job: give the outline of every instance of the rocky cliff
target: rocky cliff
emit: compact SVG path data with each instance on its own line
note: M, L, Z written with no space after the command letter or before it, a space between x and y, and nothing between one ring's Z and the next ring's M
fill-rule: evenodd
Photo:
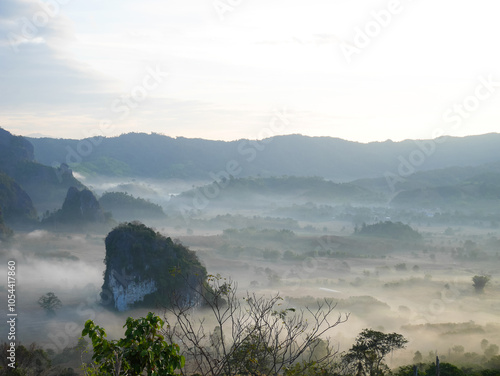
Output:
M2 210L4 219L10 223L33 223L37 221L37 214L30 197L13 179L0 171L0 210Z
M84 189L80 191L74 187L69 187L66 198L63 204L61 213L63 220L87 221L94 222L104 222L105 220L104 213L93 193L89 189Z
M0 208L0 243L9 239L12 235L12 230L9 229L5 224L3 218L1 207Z
M65 164L53 163L59 167L46 166L36 162L34 158L34 147L30 142L23 137L13 135L0 127L0 171L5 173L15 180L30 197L39 212L43 212L47 210L51 211L57 207L64 198L69 187L73 186L81 189L85 187L74 177L70 168Z
M105 263L106 267L103 286L101 295L104 303L108 303L118 311L125 311L134 306L145 306L149 307L168 306L175 299L182 296L182 303L188 305L199 305L199 297L192 288L198 288L205 282L207 274L206 270L194 252L147 227L143 224L138 222L121 224L108 234L105 241L106 249Z
M67 192L62 208L43 219L43 224L70 225L81 225L97 223L105 223L109 220L100 205L93 193L87 189L79 190L75 187L70 187Z

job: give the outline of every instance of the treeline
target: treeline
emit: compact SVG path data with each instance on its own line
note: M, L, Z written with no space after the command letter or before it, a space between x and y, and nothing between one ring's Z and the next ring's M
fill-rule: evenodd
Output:
M111 357L106 361L94 363L92 358L96 357L102 360L107 356L106 350L117 351L119 343L130 348L135 342L140 344L146 349L154 351L154 346L147 341L153 339L157 349L169 350L163 362L169 368L168 360L174 358L179 366L176 374L188 376L200 376L206 373L186 372L186 358L180 355L182 349L177 346L172 347L162 339L158 324L160 319L151 315L146 318L136 320L128 319L127 323L136 325L135 330L127 330L128 336L118 341L109 341L102 337L95 337L89 342L82 337L76 346L66 348L57 354L53 350L45 351L35 343L27 346L21 345L16 346L14 369L7 356L0 357L0 375L68 376L89 375L115 375L111 372L105 372L112 364ZM238 352L233 361L243 362L238 372L226 376L258 375L303 376L356 376L360 375L395 376L437 376L437 363L433 361L423 362L420 352L416 351L414 360L420 359L421 361L390 370L383 361L388 352L405 346L406 341L403 336L396 333L386 334L366 328L358 337L350 350L342 354L336 354L334 362L326 363L318 360L328 354L327 341L319 340L314 343L310 362L298 362L279 373L260 373L259 368L270 367L266 357L266 344L252 344L256 347L245 348ZM467 356L462 353L460 358L454 357L455 361L451 363L447 361L439 363L439 376L500 376L500 355L494 355L481 365L467 363ZM136 363L143 366L141 371L148 370L147 375L172 375L175 373L151 373L154 365L149 363L150 368L146 369L148 357L141 357L145 361ZM88 321L86 333L103 334L105 330ZM132 366L116 375L138 375L144 373L134 373ZM0 349L5 355L9 353L9 343L0 344ZM253 363L251 358L246 358L245 351L261 363ZM245 372L244 361L252 370L257 373ZM151 355L161 364L159 353ZM432 351L428 357L436 356ZM256 351L261 351L259 359ZM144 339L140 333L145 334Z
M441 364L433 351L425 358L417 351L411 364L390 370L385 360L396 351L406 347L409 341L399 333L386 333L368 328L361 330L349 350L341 352L330 340L331 331L348 321L349 314L335 314L339 306L332 300L317 300L303 309L290 304L278 294L264 297L247 292L242 299L233 281L218 275L208 275L206 283L192 288L202 301L204 319L200 321L196 313L185 301L173 301L164 311L163 319L150 312L145 318L134 319L130 317L125 321L125 337L114 340L107 339L105 329L90 320L85 323L80 341L75 347L66 349L60 353L46 352L34 344L28 347L18 345L13 356L0 359L1 375L73 376L78 374L107 376L140 375L156 376L181 374L187 376L406 376L417 374L427 376L500 376L500 362L499 347L485 340L480 341L484 354L479 363L472 363L462 346L453 346L453 352ZM7 354L13 353L11 346L5 343L1 349ZM78 363L78 369L67 367Z
M371 225L369 225L364 222L360 228L356 227L355 230L355 234L363 236L370 236L394 239L397 240L407 240L418 241L422 240L422 235L416 231L412 229L409 225L398 222L387 221L383 222L379 222Z

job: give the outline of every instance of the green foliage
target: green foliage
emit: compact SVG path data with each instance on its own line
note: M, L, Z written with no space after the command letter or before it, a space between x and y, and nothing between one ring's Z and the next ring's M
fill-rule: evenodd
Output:
M487 367L492 369L500 371L500 355L495 355L497 356L493 356L486 364Z
M10 344L8 343L4 343L0 345L0 350L2 354L0 358L0 374L3 375L13 376L46 375L46 371L51 368L51 362L47 353L43 349L36 347L38 346L34 343L28 346L19 345L15 346L15 368L13 369L7 365L12 362L7 357L9 356Z
M51 361L54 366L61 365L67 363L76 364L84 361L84 355L86 359L87 358L86 354L86 350L88 346L88 342L84 339L80 338L78 342L75 346L71 347L64 348L61 352L53 354L51 352Z
M99 203L104 210L112 212L114 217L120 220L124 218L132 219L148 217L160 218L165 217L165 214L160 206L149 201L138 197L137 198L124 192L105 192L99 200Z
M285 370L284 376L337 376L341 374L337 372L338 365L334 363L327 362L327 363L322 362L318 363L314 361L308 362L299 362L290 367Z
M62 303L58 297L52 292L48 292L48 293L42 296L38 299L38 304L46 311L47 315L51 316L55 316L55 311L61 307Z
M256 176L260 173L271 175L287 174L301 176L316 175L340 181L348 181L369 176L382 176L362 185L383 190L390 190L383 175L388 171L397 171L398 156L408 156L416 147L411 141L362 144L328 137L309 137L294 135L275 137L264 142L243 140L229 142L182 138L173 138L156 134L132 133L110 138L99 138L100 144L85 158L85 162L92 162L104 156L117 160L130 166L131 175L154 178L162 177L167 178L206 178L208 171L217 172L225 169L227 161L234 160L245 164L242 174ZM405 183L400 183L405 189L423 186L414 180L424 181L425 185L439 186L469 179L480 172L493 170L493 166L483 165L480 170L475 166L499 160L498 134L460 138L450 138L445 145L447 152L426 160L425 170L450 166L465 165L474 167L456 167L445 170L430 171L429 176L424 172L405 177ZM37 160L47 164L65 159L68 152L67 147L77 150L78 140L39 138L30 140L35 146ZM250 158L254 158L251 164L245 162ZM464 150L470 151L464 159Z
M363 223L361 228L355 229L355 234L365 236L370 236L400 240L405 240L418 241L422 239L422 235L413 229L408 225L398 222L385 221L370 225Z
M23 189L16 192L18 200L15 206L22 209L21 217L22 223L30 223L37 220L37 216L34 207L43 212L56 206L61 203L68 188L72 186L83 188L82 184L74 178L71 171L66 164L58 168L49 167L55 161L65 161L67 154L66 148L62 157L51 159L45 166L35 161L33 144L23 137L14 136L0 127L0 170L12 178ZM10 220L10 211L0 201L6 220Z
M370 329L364 329L358 336L355 343L347 353L343 355L343 360L347 367L355 373L362 372L362 374L371 376L378 375L387 367L384 362L385 356L394 350L404 348L408 341L400 334L395 333L387 334Z
M484 350L484 354L487 358L491 358L499 354L499 346L495 344L491 344Z
M439 375L442 376L465 376L465 374L462 370L455 366L451 364L447 363L440 363L439 368ZM436 374L436 365L432 363L427 369L424 375L427 376L435 376Z
M273 364L273 348L267 344L266 339L268 335L267 333L259 333L258 328L248 328L245 334L244 340L236 348L231 355L229 361L232 365L233 372L237 375L267 375L271 371Z
M169 345L161 334L161 331L164 321L150 312L145 318L135 319L129 317L124 326L126 328L125 337L118 340L107 341L105 330L97 325L91 320L87 320L81 336L89 336L92 342L94 366L86 366L86 375L106 375L131 375L129 376L141 375L144 371L149 376L161 376L174 375L175 370L184 367L185 361L184 357L178 354L179 346L175 344Z
M500 370L490 369L485 369L487 370L483 370L478 374L481 376L500 376Z
M119 273L126 279L125 284L131 281L141 282L147 280L154 280L157 287L157 292L147 295L141 304L145 306L169 306L176 293L187 297L186 290L189 285L195 285L203 283L206 279L207 273L205 268L199 260L195 252L178 243L174 243L170 237L166 237L139 222L130 222L121 224L111 231L105 239L106 252L104 261L106 265L105 277L103 290L108 290L111 273Z
M415 367L417 367L418 373L420 375L422 375L425 371L429 365L421 363L419 363L415 365L407 365L399 367L398 370L394 372L394 376L414 376L415 374Z

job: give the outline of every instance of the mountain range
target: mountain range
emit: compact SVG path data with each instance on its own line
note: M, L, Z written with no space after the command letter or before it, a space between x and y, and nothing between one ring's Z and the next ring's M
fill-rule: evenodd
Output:
M416 172L453 167L477 166L500 161L500 134L489 134L459 138L448 137L432 140L415 140L375 142L365 144L328 137L310 137L299 135L278 136L262 140L215 141L199 139L173 138L158 134L132 133L110 138L99 137L80 140L43 138L30 138L37 161L47 165L67 164L74 170L87 175L102 175L112 177L126 177L164 179L174 178L214 180L214 176L229 174L235 177L260 176L264 177L285 175L302 177L317 176L337 182L346 182L363 178L392 177L397 183Z
M236 202L243 202L246 197L257 197L263 203L287 198L302 203L310 201L329 204L352 203L375 205L389 204L395 207L446 208L479 206L491 209L500 207L500 134L489 134L459 138L448 137L432 140L415 140L375 142L365 144L327 137L310 137L298 135L279 136L263 140L215 141L199 139L173 138L158 134L132 133L110 138L91 138L79 140L44 138L27 138L13 135L0 127L0 208L8 225L15 220L35 221L42 212L44 217L63 204L71 187L81 190L86 188L73 174L73 170L87 177L125 181L165 180L174 179L205 184L174 197L173 203L186 206L209 199L231 207ZM128 205L144 207L148 203L132 196L118 196ZM218 191L216 199L210 196Z
M67 165L60 165L53 167L39 163L35 160L34 147L30 141L23 137L13 135L0 127L0 204L6 222L32 222L37 220L37 212L43 212L47 210L51 210L55 207L60 206L64 199L68 190L71 186L82 188L83 184L76 179Z

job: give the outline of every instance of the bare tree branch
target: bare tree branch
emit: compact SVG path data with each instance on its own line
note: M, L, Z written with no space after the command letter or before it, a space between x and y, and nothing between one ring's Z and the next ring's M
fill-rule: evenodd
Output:
M304 370L315 364L329 362L339 353L330 346L330 341L321 339L332 329L347 320L349 315L333 314L336 306L332 301L324 300L314 309L309 308L297 310L293 308L285 307L284 299L278 294L268 297L259 296L247 293L245 297L239 298L237 294L237 285L231 280L218 276L209 276L207 284L196 286L190 286L202 303L197 306L186 306L186 299L172 299L173 304L165 310L165 337L172 343L178 343L186 360L186 366L182 374L198 373L204 376L265 374L270 375L278 375L302 361ZM206 325L213 320L216 328L207 331ZM207 320L195 318L198 314L208 316Z

